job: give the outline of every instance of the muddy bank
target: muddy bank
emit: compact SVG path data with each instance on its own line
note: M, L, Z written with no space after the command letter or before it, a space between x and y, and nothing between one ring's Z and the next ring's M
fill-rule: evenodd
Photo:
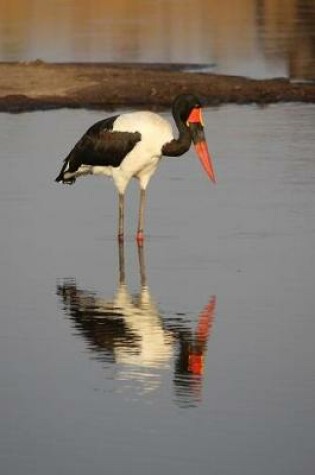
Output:
M216 105L224 103L256 103L265 104L283 101L292 102L315 102L315 83L292 83L286 79L254 80L241 77L220 75L198 72L189 72L180 66L158 65L153 66L147 65L79 64L55 64L38 61L30 63L0 63L0 111L15 112L66 107L77 108L112 109L116 107L140 107L144 105L153 109L168 107L177 94L188 91L198 93L204 97L208 105Z

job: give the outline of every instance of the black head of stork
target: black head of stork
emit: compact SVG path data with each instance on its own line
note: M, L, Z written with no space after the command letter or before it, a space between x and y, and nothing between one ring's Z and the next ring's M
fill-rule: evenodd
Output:
M200 99L194 94L181 94L175 98L172 107L172 113L179 132L179 137L164 145L162 149L163 155L170 156L179 156L184 154L190 148L191 142L193 142L198 156L206 173L214 184L216 181L212 161L207 144L204 131L204 124L202 116L202 104Z
M118 115L101 120L91 126L74 147L66 158L56 181L72 185L78 177L86 175L99 175L112 177L119 194L119 214L118 237L121 242L124 237L124 198L126 189L132 177L137 178L140 186L140 203L138 219L137 239L138 243L142 243L144 238L144 214L146 191L147 186L158 165L161 156L179 156L188 151L193 141L197 153L204 169L210 179L215 182L214 170L205 138L201 108L201 102L194 94L181 94L173 102L172 111L179 135L175 139L173 134L171 124L161 116L149 111L139 111Z

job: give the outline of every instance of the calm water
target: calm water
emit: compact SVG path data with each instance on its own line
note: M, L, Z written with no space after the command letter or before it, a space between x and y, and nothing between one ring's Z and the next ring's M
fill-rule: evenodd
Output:
M147 226L149 235L142 254L134 243L138 195L135 184L129 188L126 248L118 249L114 236L116 231L116 196L112 183L97 178L83 179L70 188L52 182L69 147L91 123L103 116L100 112L62 111L0 116L1 160L0 191L0 309L1 413L0 446L1 473L8 475L113 474L208 473L230 475L311 475L314 470L315 389L314 302L315 262L315 214L314 105L279 105L266 108L227 106L205 112L209 145L214 156L218 185L209 184L191 150L186 159L164 159L149 191Z
M292 78L315 79L315 4L313 0L235 0L231 1L203 0L118 0L111 2L92 0L12 0L3 2L0 9L0 61L27 61L39 58L48 61L80 61L163 62L204 63L209 71L258 77L288 76Z

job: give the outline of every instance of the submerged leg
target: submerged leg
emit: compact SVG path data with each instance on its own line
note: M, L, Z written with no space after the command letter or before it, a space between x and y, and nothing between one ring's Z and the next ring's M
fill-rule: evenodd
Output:
M124 247L124 243L123 241L119 241L119 283L120 285L125 284L125 260Z
M123 242L124 238L124 194L120 193L119 194L119 214L118 233L118 238L119 242Z
M141 188L140 191L140 202L139 209L138 222L138 226L136 238L139 245L143 244L144 240L144 215L146 196L146 190Z
M146 272L145 265L144 250L143 241L140 245L140 243L138 243L138 258L139 262L140 280L141 288L147 286Z

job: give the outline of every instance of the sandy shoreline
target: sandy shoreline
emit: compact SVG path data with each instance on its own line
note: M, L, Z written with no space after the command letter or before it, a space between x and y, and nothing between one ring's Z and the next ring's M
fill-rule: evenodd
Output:
M29 63L0 63L0 111L16 112L62 108L82 108L110 110L119 107L139 107L144 106L154 109L168 107L175 96L182 92L194 92L203 96L208 105L217 105L225 103L254 103L265 104L279 102L315 102L315 83L291 82L285 79L255 80L237 76L228 76L197 72L187 72L184 65L132 65L97 63L46 63L37 61Z

